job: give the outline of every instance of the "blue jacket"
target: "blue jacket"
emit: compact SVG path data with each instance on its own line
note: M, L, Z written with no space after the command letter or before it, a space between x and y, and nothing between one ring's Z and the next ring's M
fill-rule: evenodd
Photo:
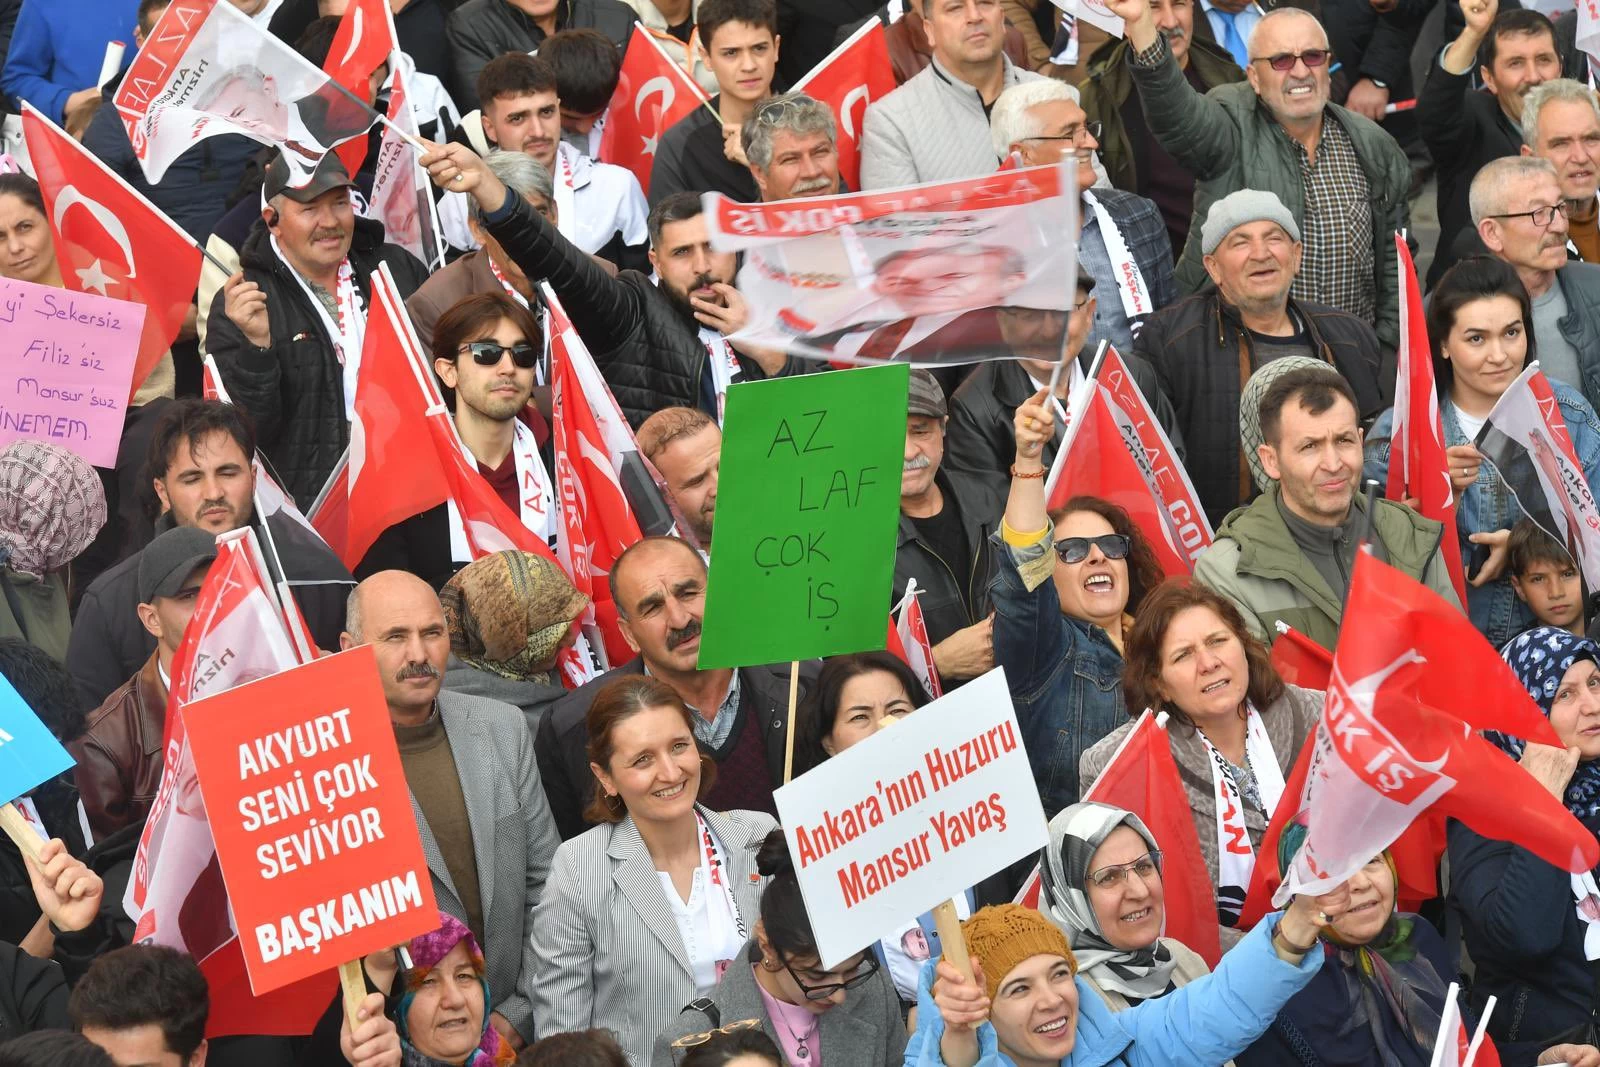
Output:
M1267 1029L1283 1006L1316 975L1324 960L1323 952L1311 952L1296 966L1279 959L1269 940L1280 916L1269 915L1221 959L1218 969L1165 995L1114 1014L1083 977L1077 977L1078 1005L1075 1045L1061 1067L1097 1067L1118 1062L1133 1067L1214 1067L1234 1057ZM905 1067L944 1067L939 1046L945 1024L931 994L935 963L924 966L919 990L918 1027L906 1049ZM1013 1062L999 1051L995 1029L987 1021L979 1029L980 1067L1014 1067Z
M136 53L133 34L138 0L24 0L0 76L0 89L15 101L27 101L57 123L64 122L64 107L70 94L96 84L107 43L116 39L128 45L122 62L125 69Z
M995 575L989 590L995 616L992 641L996 663L1003 667L1047 819L1079 799L1079 760L1082 752L1127 720L1122 695L1123 656L1101 627L1063 614L1053 580L1052 532L1039 542L1023 549L1008 545L996 534Z
M1464 562L1476 547L1468 539L1469 534L1509 529L1522 515L1521 507L1488 463L1481 465L1477 479L1463 494L1456 510L1456 525ZM1504 576L1481 587L1468 586L1468 614L1474 625L1497 648L1528 627L1533 619L1531 612L1515 595L1508 578ZM1551 385L1567 427L1571 441L1591 490L1600 496L1600 418L1576 388L1552 379ZM1394 410L1384 411L1368 433L1363 477L1386 485ZM1440 403L1446 447L1471 443L1456 418L1454 406L1446 401Z

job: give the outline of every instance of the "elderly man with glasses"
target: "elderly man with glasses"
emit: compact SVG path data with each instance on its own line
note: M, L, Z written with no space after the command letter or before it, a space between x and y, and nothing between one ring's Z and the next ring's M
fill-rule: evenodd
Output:
M1273 192L1290 212L1303 237L1304 257L1292 291L1295 298L1327 304L1375 324L1379 338L1392 349L1398 342L1397 266L1392 234L1409 226L1410 165L1397 143L1375 123L1329 101L1329 47L1326 32L1314 17L1295 7L1275 9L1262 18L1249 35L1247 81L1218 87L1203 96L1189 84L1152 16L1149 0L1107 0L1107 6L1126 21L1133 79L1152 133L1165 149L1196 176L1194 220L1177 269L1178 284L1192 293L1206 283L1199 233L1215 201L1242 187Z
M1469 189L1469 211L1477 232L1492 254L1515 268L1532 302L1533 322L1526 324L1545 375L1579 389L1593 406L1600 398L1600 266L1568 260L1570 202L1564 197L1553 162L1533 155L1498 159L1482 167Z

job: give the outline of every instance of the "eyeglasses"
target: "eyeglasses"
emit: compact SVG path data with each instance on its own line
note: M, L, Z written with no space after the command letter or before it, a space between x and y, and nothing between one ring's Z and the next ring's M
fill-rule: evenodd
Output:
M1522 212L1490 215L1489 218L1506 219L1526 217L1530 219L1536 227L1547 228L1553 223L1556 213L1565 218L1570 218L1570 208L1568 203L1563 200L1553 205L1541 207Z
M1285 72L1292 70L1297 60L1303 63L1309 69L1323 66L1327 62L1330 52L1326 49L1311 49L1296 53L1280 53L1265 57L1252 57L1250 62L1267 62L1274 71Z
M1078 563L1087 558L1091 546L1097 547L1107 559L1118 560L1126 558L1131 550L1131 540L1127 535L1111 534L1092 538L1076 537L1069 537L1055 542L1053 546L1056 553L1063 563L1072 564Z
M505 355L509 354L515 366L522 369L533 369L537 364L539 355L532 345L522 342L511 346L504 346L492 341L477 341L462 344L458 347L457 352L469 352L477 365L485 367L496 367Z
M807 1000L816 1001L826 1000L836 991L856 988L871 979L880 968L876 957L869 954L863 957L856 974L841 982L834 982L811 986L800 979L786 959L783 966Z
M1088 874L1087 881L1098 889L1107 890L1115 888L1126 882L1130 875L1136 875L1146 884L1159 875L1162 856L1162 852L1157 848L1129 863L1106 866Z
M1068 127L1061 135L1043 135L1021 138L1022 142L1039 141L1067 141L1076 143L1086 133L1090 139L1099 142L1104 125L1098 121L1088 121L1081 124Z
M690 1034L675 1039L670 1046L674 1048L688 1048L705 1044L720 1035L730 1035L759 1028L762 1021L756 1017L737 1021L710 1031Z

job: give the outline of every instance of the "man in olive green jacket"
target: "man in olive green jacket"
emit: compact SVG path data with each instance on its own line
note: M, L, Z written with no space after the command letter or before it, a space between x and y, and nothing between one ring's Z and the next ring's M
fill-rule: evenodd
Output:
M1332 62L1325 31L1311 14L1296 8L1273 9L1252 31L1248 81L1214 88L1203 96L1188 83L1156 25L1147 0L1106 0L1107 6L1126 21L1126 37L1132 53L1129 65L1150 129L1169 153L1195 175L1194 219L1176 272L1179 285L1192 293L1206 284L1198 233L1214 202L1241 187L1273 192L1287 206L1306 239L1306 259L1293 294L1298 298L1328 304L1372 322L1380 339L1392 350L1398 343L1397 259L1393 234L1409 226L1410 165L1397 143L1375 123L1329 102L1328 68Z

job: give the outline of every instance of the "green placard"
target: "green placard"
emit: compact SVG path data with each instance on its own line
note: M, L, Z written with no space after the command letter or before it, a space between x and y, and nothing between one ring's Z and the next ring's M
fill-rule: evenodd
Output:
M893 577L904 447L909 366L896 364L733 385L728 391L709 579L699 659L701 669L757 665L884 648Z

